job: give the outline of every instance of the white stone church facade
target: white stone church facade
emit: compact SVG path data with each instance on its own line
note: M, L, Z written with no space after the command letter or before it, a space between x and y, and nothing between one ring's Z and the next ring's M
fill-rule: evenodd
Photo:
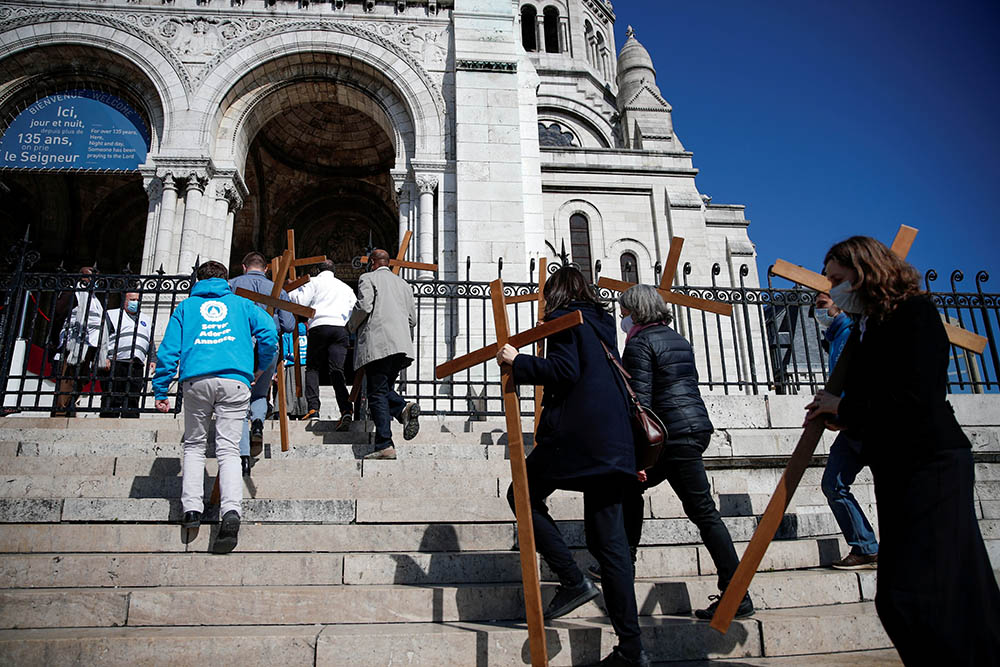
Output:
M650 283L673 235L687 239L682 262L691 262L690 284L708 284L713 263L723 266L720 284L732 284L741 264L748 264L750 282L757 274L742 207L712 204L696 187L692 158L673 131L671 108L658 87L650 57L634 36L616 53L613 8L608 0L297 0L112 0L85 2L0 2L0 116L8 120L32 101L70 87L96 87L130 102L149 126L150 150L140 170L145 199L142 218L116 221L115 237L130 236L132 250L116 257L135 257L143 271L187 272L197 257L236 262L250 248L277 253L288 228L296 229L300 256L327 250L345 265L369 239L394 251L403 231L414 231L413 259L439 263L444 279L490 279L502 257L505 280L527 280L531 259L565 249L591 274L599 260L602 274L620 278L623 271ZM138 175L104 189L131 192L128 204L91 203L92 210L137 209ZM7 173L4 178L29 195L51 185L38 176ZM96 230L101 221L81 221L81 237L90 243Z

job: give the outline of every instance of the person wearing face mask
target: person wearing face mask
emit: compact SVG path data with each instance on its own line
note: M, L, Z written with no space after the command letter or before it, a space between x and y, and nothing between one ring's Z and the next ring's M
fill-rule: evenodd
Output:
M875 607L886 631L905 665L1000 665L1000 593L978 524L974 494L975 477L970 441L962 430L947 399L948 370L951 347L937 308L920 286L919 273L880 242L867 237L852 237L832 247L824 258L825 272L833 285L831 296L839 308L861 315L845 351L848 365L843 397L821 391L806 407L806 420L832 420L860 437L863 455L873 472L880 531Z
M667 428L668 438L657 461L626 489L623 501L625 531L634 564L635 563L643 526L644 492L664 481L668 482L681 501L686 515L697 527L718 573L718 589L724 592L739 563L731 536L715 504L702 457L710 442L714 428L700 393L695 359L691 344L671 327L672 311L653 286L637 285L622 293L619 303L623 317L621 327L628 333L621 361L631 377L630 385L643 406L650 408ZM736 618L745 618L755 613L752 601L748 593L738 607ZM706 608L695 610L696 618L711 620L718 605L718 596ZM600 577L600 570L592 567L591 574Z
M846 570L873 569L877 567L878 542L874 531L859 503L851 492L850 487L865 464L861 455L861 442L848 432L831 423L828 427L839 432L831 448L821 484L821 488L850 549L847 555L831 564L833 568ZM852 331L853 322L847 313L838 308L829 294L821 293L816 298L815 319L824 328L823 337L829 351L829 367L831 371L835 367ZM838 290L838 294L843 294L843 290Z
M152 339L153 332L149 319L140 310L139 293L130 292L124 295L123 308L107 310L105 318L105 325L108 339L107 356L102 363L102 368L105 372L106 382L102 396L100 416L104 418L138 418L140 399L145 384L146 368L152 374L156 363L156 346Z

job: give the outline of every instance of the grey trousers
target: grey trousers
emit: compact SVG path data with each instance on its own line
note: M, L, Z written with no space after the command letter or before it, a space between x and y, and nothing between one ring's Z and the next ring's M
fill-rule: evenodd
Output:
M184 512L193 511L203 512L204 506L204 479L207 438L213 415L215 419L215 438L221 497L220 516L233 509L241 514L243 486L239 444L250 400L250 388L238 380L207 377L183 382L183 396L185 431L183 441L182 507Z

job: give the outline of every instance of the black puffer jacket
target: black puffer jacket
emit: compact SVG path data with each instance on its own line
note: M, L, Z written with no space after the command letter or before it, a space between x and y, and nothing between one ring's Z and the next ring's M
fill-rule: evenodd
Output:
M667 325L655 325L641 330L629 340L622 356L623 365L631 376L630 384L643 405L653 410L666 426L671 439L678 436L714 430L698 387L698 376L692 348L688 341Z

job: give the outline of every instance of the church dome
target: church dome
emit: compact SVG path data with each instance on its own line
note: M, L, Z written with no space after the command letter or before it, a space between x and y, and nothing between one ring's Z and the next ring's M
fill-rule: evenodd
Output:
M618 74L620 87L626 82L646 80L655 84L656 74L651 57L645 47L637 40L633 28L629 26L626 33L627 39L618 56Z

